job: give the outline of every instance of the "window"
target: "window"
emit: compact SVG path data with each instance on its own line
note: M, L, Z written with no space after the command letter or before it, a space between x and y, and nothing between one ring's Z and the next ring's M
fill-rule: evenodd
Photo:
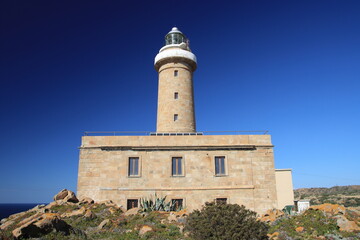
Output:
M128 176L139 176L139 158L137 157L131 157L129 158L129 162L128 166L129 166Z
M172 207L171 211L178 211L183 209L183 199L172 199Z
M177 121L178 119L178 114L174 114L174 121Z
M223 156L219 156L221 157L215 157L215 175L225 175L225 157Z
M183 175L182 166L182 157L173 157L172 160L172 175L175 176L179 176Z
M178 70L175 70L174 72L174 76L177 77L178 75Z
M219 204L226 204L227 202L227 198L216 198L216 203Z
M127 210L131 209L132 208L137 208L138 206L138 199L128 199L127 202Z
M175 92L174 95L174 99L178 99L178 92Z

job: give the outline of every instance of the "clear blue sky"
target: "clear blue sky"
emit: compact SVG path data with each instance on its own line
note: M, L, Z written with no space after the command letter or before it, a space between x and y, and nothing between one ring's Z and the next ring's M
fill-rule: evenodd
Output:
M360 184L360 105L360 1L266 1L172 1L1 1L0 6L0 108L0 202L49 202L54 194L64 187L76 191L79 145L84 131L154 131L156 123L157 73L153 67L153 59L164 42L164 36L175 25L190 39L192 49L198 59L198 68L194 75L195 103L198 131L245 130L269 130L274 144L276 168L293 168L293 187L330 187L336 185Z

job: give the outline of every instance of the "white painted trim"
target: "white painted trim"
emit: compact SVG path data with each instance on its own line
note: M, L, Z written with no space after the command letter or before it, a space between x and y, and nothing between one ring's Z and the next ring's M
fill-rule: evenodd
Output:
M197 63L197 60L195 55L191 52L178 48L174 48L172 49L168 49L161 52L156 55L154 63L155 64L161 60L168 58L177 57L185 58L191 60L196 63Z

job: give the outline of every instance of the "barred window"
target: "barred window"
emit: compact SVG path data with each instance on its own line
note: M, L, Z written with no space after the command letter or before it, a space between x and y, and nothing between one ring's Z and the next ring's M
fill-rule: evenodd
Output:
M174 211L178 211L183 209L183 199L172 199L172 209L170 210Z
M138 206L138 199L128 199L127 202L127 208L128 210L132 208L137 208Z

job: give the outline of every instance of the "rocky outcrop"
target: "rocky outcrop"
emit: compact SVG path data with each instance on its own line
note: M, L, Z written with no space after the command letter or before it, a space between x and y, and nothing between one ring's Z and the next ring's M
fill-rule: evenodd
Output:
M334 215L341 214L345 214L346 210L346 208L344 206L336 204L324 203L325 204L311 206L309 209L320 210L322 211L328 215Z
M99 224L97 228L98 230L102 230L104 227L110 223L110 219L106 219L104 220Z
M189 214L188 213L185 208L184 210L183 210L176 212L174 211L170 212L168 218L167 216L167 221L170 222L174 222L183 223L183 225L186 221L186 217L187 218Z
M94 200L88 197L83 197L85 198L82 198L79 202L80 205L85 204L93 204L94 202Z
M39 237L52 231L61 232L66 235L69 235L72 229L73 228L60 218L57 214L50 213L46 213L30 220L19 227L13 230L12 233L15 239L30 238L34 238Z
M273 222L279 218L283 216L284 216L284 212L280 210L276 209L269 209L271 210L267 210L266 213L262 215L259 219L260 221L267 222Z
M340 230L341 231L345 231L349 232L360 231L360 228L358 224L360 214L352 210L353 214L355 214L355 219L348 219L349 217L349 211L351 210L346 209L344 206L336 204L325 203L320 205L311 206L310 209L318 210L323 212L329 217L336 219L337 224Z
M129 209L128 211L126 211L124 215L127 216L135 215L138 214L138 213L140 209L138 208L133 208Z
M360 227L358 225L355 221L351 221L347 219L344 215L338 215L340 216L335 216L335 218L337 222L337 224L340 229L340 231L345 231L349 232L360 231Z
M96 215L89 209L87 210L86 211L84 215L84 218L92 219L96 217Z
M59 192L59 193L54 196L54 201L63 200L61 201L67 202L78 203L79 201L76 196L75 193L69 190L65 189L64 189Z
M72 212L67 213L63 213L61 216L62 218L65 217L71 217L75 216L84 215L87 210L85 207L81 207L80 209L72 211Z

